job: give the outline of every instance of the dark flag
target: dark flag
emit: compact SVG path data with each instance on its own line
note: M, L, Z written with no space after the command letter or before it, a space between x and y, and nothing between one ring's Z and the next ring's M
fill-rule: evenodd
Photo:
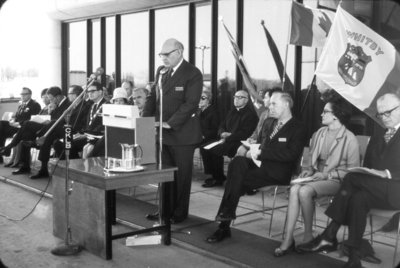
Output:
M265 28L264 19L263 21L262 19L261 24L263 27L267 40L268 44L278 71L280 78L281 82L283 82L283 75L285 71L285 82L283 88L284 91L288 91L291 92L294 90L294 86L287 74L284 67L280 54L276 45L272 37L266 27Z
M239 69L243 77L243 80L248 91L251 96L255 99L262 101L262 97L257 94L256 88L248 72L241 52L235 40L227 28L222 19L220 20L227 34L229 40L231 51L235 59Z

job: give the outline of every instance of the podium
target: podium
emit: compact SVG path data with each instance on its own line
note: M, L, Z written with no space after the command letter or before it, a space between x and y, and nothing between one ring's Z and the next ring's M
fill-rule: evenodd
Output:
M119 158L120 160L122 157L122 152L120 143L133 144L139 144L143 152L143 154L140 164L149 164L156 163L155 132L155 121L154 117L140 117L137 106L126 105L104 104L103 106L103 124L105 127L105 157Z

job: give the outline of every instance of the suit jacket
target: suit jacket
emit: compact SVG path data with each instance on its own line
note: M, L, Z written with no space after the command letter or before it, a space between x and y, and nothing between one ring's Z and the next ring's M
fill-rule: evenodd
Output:
M93 102L89 101L83 100L83 103L81 102L72 110L70 119L70 123L72 127L72 130L74 133L82 131L85 127L87 119L87 115L89 114L92 103Z
M163 87L163 122L167 122L171 127L171 129L163 129L163 143L167 145L193 145L202 142L201 127L199 117L196 113L200 99L203 85L203 80L201 72L193 65L184 60L172 76L168 79ZM159 88L156 82L151 91L151 94L147 97L145 106L143 112L143 116L155 116L157 121L159 121L160 109L159 111L160 104L159 97ZM164 66L158 68L155 81L159 81L160 71Z
M400 165L399 161L400 157L400 130L399 128L387 145L382 135L377 134L371 137L370 141L367 148L366 153L364 160L364 166L370 168L379 170L383 170L387 169L391 172L392 179L382 179L382 183L387 184L388 192L388 200L391 205L397 208L400 208Z
M331 172L332 177L339 180L343 179L347 172L344 170L352 167L356 167L360 166L360 160L359 145L357 139L351 131L347 130L345 126L342 126L338 132L329 150L328 158L326 159L325 168L320 172ZM328 127L322 127L316 132L315 132L311 140L310 149L311 169L318 170L318 160L328 131Z
M262 131L260 134L259 143L263 139L260 147L261 153L258 158L261 162L261 168L268 176L280 181L283 184L288 184L299 160L302 154L303 149L306 143L306 130L303 124L293 117L278 131L272 139L270 139L270 134L272 133L275 123L277 120L273 118L269 118L265 120Z
M104 134L104 126L102 120L102 116L100 116L102 110L102 106L104 103L108 103L104 98L99 102L99 106L97 107L97 111L95 116L92 120L91 122L90 117L90 112L94 104L94 103L90 106L89 111L87 114L85 129L84 127L83 132L92 134L96 135L100 135Z
M258 117L255 110L250 107L251 104L249 104L244 107L238 111L236 108L231 109L227 115L225 120L221 124L219 130L219 134L225 132L229 132L232 134L226 138L224 143L218 145L211 149L214 154L221 155L226 155L232 157L236 154L237 150L241 144L241 140L245 140L252 134L256 127L258 121Z
M200 112L200 120L203 139L203 142L207 142L209 141L218 139L218 138L219 117L217 111L213 105L209 106L205 110Z
M35 101L31 99L27 104L28 105L24 106L21 103L19 106L15 115L15 122L17 122L21 124L21 126L23 122L30 120L31 116L34 115L38 114L40 112L41 108L40 104Z

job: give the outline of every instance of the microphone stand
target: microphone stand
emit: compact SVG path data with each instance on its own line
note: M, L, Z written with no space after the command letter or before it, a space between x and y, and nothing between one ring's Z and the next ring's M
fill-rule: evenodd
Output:
M159 168L161 171L162 167L162 152L163 128L162 129L163 121L163 96L162 79L167 70L165 67L164 69L160 70L160 75L158 83L159 93L160 108L159 117Z
M69 216L69 198L72 191L72 187L70 190L69 169L69 155L71 146L72 138L72 128L69 123L70 119L70 114L67 114L65 117L66 124L64 126L65 134L64 138L65 150L66 172L65 177L66 175L65 182L65 222L66 220L65 227L66 227L65 234L65 244L59 246L51 250L51 254L59 256L66 256L75 255L79 253L83 248L78 244L74 244L72 241L72 236L70 223Z
M82 250L82 246L78 244L74 244L72 241L72 235L69 217L69 198L72 191L70 186L69 173L69 157L72 140L72 128L70 124L70 117L72 110L76 103L82 99L86 92L88 88L93 82L93 80L89 80L84 90L70 105L64 112L60 118L65 118L65 123L64 128L65 132L64 139L65 151L64 149L65 159L65 166L66 170L65 179L65 235L65 244L59 246L51 250L51 254L59 256L68 256L77 254ZM47 136L51 132L53 128L52 128L43 136ZM53 126L57 125L61 120L57 120L57 122Z

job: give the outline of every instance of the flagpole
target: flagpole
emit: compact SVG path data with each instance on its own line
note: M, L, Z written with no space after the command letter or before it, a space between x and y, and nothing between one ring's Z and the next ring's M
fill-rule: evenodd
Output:
M315 83L316 77L315 73L312 80L312 81L308 90L304 101L301 108L300 113L301 114L303 112L305 105L306 104L311 91L312 87Z
M284 66L282 80L282 89L283 91L285 87L286 77L286 73L287 61L288 49L289 43L289 39L291 35L291 16L289 16L288 31L286 32L288 32L286 45L285 56ZM293 6L293 2L292 0L292 4Z

